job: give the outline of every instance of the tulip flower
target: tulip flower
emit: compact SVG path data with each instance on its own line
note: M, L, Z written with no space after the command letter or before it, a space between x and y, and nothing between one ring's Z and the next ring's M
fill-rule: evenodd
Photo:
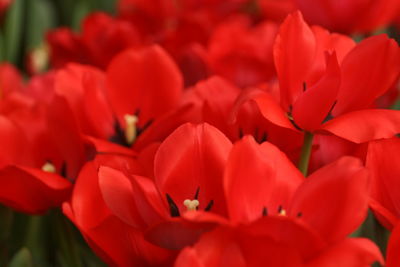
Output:
M390 138L399 132L400 112L392 110L370 109L375 99L385 93L397 79L400 71L400 50L395 41L388 38L384 35L375 36L367 39L356 45L352 40L345 36L336 34L332 34L319 27L309 27L304 21L300 12L290 14L281 27L274 48L274 56L279 82L279 96L274 96L264 90L256 90L246 93L248 99L253 99L258 105L263 116L275 124L293 130L300 130L306 132L302 159L299 163L303 172L307 163L308 154L311 150L312 134L332 134L355 143L361 143L380 138ZM376 64L368 68L363 67L373 60ZM241 97L244 103L246 97Z
M82 33L78 34L74 33L68 28L60 28L52 31L47 34L47 42L49 46L50 54L50 62L53 67L58 68L65 66L70 61L83 64L90 64L100 68L105 69L113 57L120 52L130 47L137 47L141 45L141 37L134 26L130 23L113 18L105 13L97 12L85 18L82 29Z
M97 171L100 165L109 166L115 168L122 168L137 173L142 173L143 169L134 157L130 154L118 154L108 153L98 155L93 161L89 162L83 167L74 187L71 200L63 204L63 212L79 229L91 247L105 262L111 266L117 266L126 267L134 265L156 266L167 265L174 257L174 253L155 246L144 240L143 235L140 231L134 229L113 215L106 205L102 197L97 176Z
M251 21L246 17L232 17L234 18L220 24L211 35L209 43L209 55L210 67L216 74L220 75L233 82L240 87L253 86L269 80L274 77L275 71L273 63L272 48L277 30L277 25L270 22L265 22L254 27L251 27Z
M279 106L273 103L271 97L265 94L256 99L263 115L279 125L293 129L298 127L310 132L318 130L323 130L357 143L368 141L375 138L391 137L397 130L392 131L391 127L395 126L400 116L398 112L385 110L371 110L367 109L374 99L388 90L399 74L398 60L400 56L400 51L397 44L383 35L370 38L362 42L356 46L346 37L328 33L320 28L313 28L314 32L305 24L300 13L294 13L283 23L274 48L275 59L280 85L280 99L281 106L292 118L293 125ZM327 56L325 73L321 75L321 68L322 52L332 49L337 52ZM376 58L374 68L364 69L362 62L373 57ZM370 75L362 81L361 75L365 76L365 72L377 71L375 76ZM372 130L362 133L357 131L368 127ZM351 129L345 126L349 123L353 123ZM374 123L380 123L381 127L376 127ZM301 57L296 56L299 52ZM358 123L358 127L353 126ZM326 117L329 121L325 122Z
M179 249L186 245L191 245L205 232L210 231L218 225L248 224L265 216L286 216L301 221L314 228L325 242L333 243L343 239L360 225L366 215L368 200L368 175L360 161L354 158L344 158L315 172L306 180L281 151L267 142L259 145L249 136L240 141L233 146L227 138L215 128L206 124L195 125L187 124L180 127L161 144L155 155L154 170L154 178L129 174L125 171L101 166L99 173L99 184L105 201L112 212L119 218L136 229L141 229L145 234L146 239L159 246L171 249ZM346 202L349 197L353 198L351 204ZM332 231L332 224L335 224L335 231Z
M333 0L323 0L318 2L306 0L295 0L296 5L302 12L309 23L320 25L330 30L348 33L355 33L371 32L381 27L388 25L394 18L398 14L399 2L395 0L375 1L360 1L360 0L340 2Z

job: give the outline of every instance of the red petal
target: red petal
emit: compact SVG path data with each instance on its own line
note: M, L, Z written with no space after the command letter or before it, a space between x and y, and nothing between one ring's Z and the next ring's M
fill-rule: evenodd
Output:
M71 186L70 182L55 174L41 171L37 169L17 166L8 166L0 170L0 181L2 185L0 188L0 201L5 204L17 210L28 213L35 214L43 213L50 208L58 206L69 197Z
M393 216L400 218L400 186L399 182L400 168L400 160L398 156L400 145L400 140L396 137L391 139L383 140L371 142L368 147L368 151L366 165L371 172L372 184L371 197L379 206L374 205L373 208L378 208L377 212L382 216L387 217L385 220L392 221Z
M313 63L316 50L316 43L314 35L312 31L304 21L301 13L297 11L288 16L281 26L280 30L275 42L274 49L274 58L281 89L281 103L286 110L296 99L303 90L303 84L306 80Z
M396 267L400 265L400 253L399 255L400 247L400 224L398 224L394 229L391 234L388 245L387 250L387 255L386 267Z
M342 73L342 82L338 97L338 101L333 111L335 116L348 112L368 107L376 98L380 96L392 86L399 74L400 70L400 50L395 41L382 34L377 36L370 37L359 44L348 54L341 65Z
M392 110L360 110L345 114L334 119L324 124L321 129L325 130L340 137L356 143L361 143L384 138L389 138L400 132L400 111Z
M203 267L203 265L197 254L195 249L191 247L187 247L183 249L178 256L175 262L175 267L184 267L188 266L197 267ZM211 267L210 265L207 266Z
M217 223L212 221L210 222L197 222L193 223L180 218L168 221L165 221L154 225L147 230L145 234L146 239L152 243L163 248L175 250L179 250L186 246L192 245L206 232L208 232L214 228L218 225Z
M24 155L27 148L27 139L22 129L18 128L13 122L6 117L0 115L0 145L1 149L0 154L0 165L1 167L7 164L16 164L24 162L21 155Z
M306 225L298 218L293 218L286 216L266 216L252 224L244 226L245 233L255 236L262 237L266 239L271 239L281 244L295 249L303 259L308 259L326 247L326 243L321 238L315 231Z
M86 161L85 148L82 137L75 118L71 109L67 102L63 97L55 96L47 112L49 133L51 140L55 145L59 151L61 158L65 161L67 170L67 177L72 180L76 178L84 162Z
M104 73L97 69L89 66L74 64L68 64L68 66L58 71L55 76L54 90L58 95L62 96L66 99L74 114L80 127L84 133L105 139L111 136L113 132L113 127L114 119L111 112L111 109L105 97L105 77Z
M331 164L327 165L310 175L300 187L293 198L289 211L289 215L296 216L300 213L302 214L301 218L318 232L329 242L333 242L344 238L357 228L364 220L367 212L369 193L368 173L362 165L360 160L350 157L344 157Z
M309 262L306 266L309 267L334 267L338 266L349 267L362 267L371 266L372 263L377 262L383 264L384 260L378 247L373 242L368 239L362 238L348 238L341 242L337 243L331 247L327 249L316 258Z
M142 151L145 147L154 142L159 142L163 141L167 137L176 129L183 124L189 122L199 122L200 120L196 118L197 112L197 108L196 110L192 104L186 104L188 105L183 105L176 109L172 110L150 124L148 128L138 136L137 140L134 141L133 148L137 151Z
M160 46L152 46L147 48L139 50L128 50L116 56L110 64L107 71L108 87L108 95L111 103L121 123L124 125L123 115L128 114L133 114L140 110L140 123L144 124L148 121L155 119L175 107L180 99L182 91L183 83L181 75L176 65L166 52Z
M214 231L204 234L191 251L190 261L197 262L200 266L217 267L241 267L250 266L246 264L246 260L236 239L235 233L230 228L219 228ZM186 266L188 256L179 256L177 260L176 266ZM181 252L186 255L189 251L186 249Z
M125 176L123 172L104 166L99 168L99 184L104 200L112 212L124 222L138 228L145 228L150 224L156 223L164 218L162 218L166 211L166 207L163 207L158 193L153 184L149 179L137 176L132 179L132 182Z
M335 33L331 33L327 30L319 26L312 26L311 28L316 38L317 46L316 59L315 57L313 68L307 80L307 84L313 84L319 80L325 71L325 55L328 51L330 53L334 52L337 54L338 62L341 63L350 50L356 45L355 41L351 37Z
M163 196L169 194L181 211L187 208L183 205L184 199L193 199L199 188L199 194L198 199L200 203L199 209L204 209L210 201L214 202L212 211L222 215L226 214L225 198L221 193L223 190L223 173L226 162L231 146L231 142L217 129L207 124L194 125L192 124L184 124L169 136L161 145L155 157L155 175L156 183Z
M257 104L263 116L272 123L281 127L287 128L289 129L296 130L296 129L290 121L287 114L278 103L274 98L273 96L268 93L264 93L254 97L254 100Z
M247 136L235 144L229 156L224 178L228 209L230 217L234 222L241 222L245 223L253 221L259 218L263 215L263 209L266 208L269 214L277 214L279 206L287 207L292 196L303 179L302 175L290 161L283 152L270 143L266 142L261 145L257 144L252 137Z
M304 93L299 96L293 106L293 110L292 115L297 125L306 130L311 132L319 127L326 117L331 109L336 99L340 84L340 71L335 52L331 55L327 55L326 72L324 76L313 86L305 91Z
M85 229L95 227L102 221L111 214L110 210L106 206L100 191L98 180L98 168L94 162L89 162L84 165L78 177L74 186L70 207L74 217L74 221L81 227Z

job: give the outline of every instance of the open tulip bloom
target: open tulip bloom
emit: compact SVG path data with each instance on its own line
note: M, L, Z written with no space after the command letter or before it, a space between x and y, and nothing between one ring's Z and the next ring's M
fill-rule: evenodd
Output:
M0 266L49 266L182 267L186 266L203 267L333 267L400 266L400 110L400 58L398 17L400 5L396 0L313 1L303 0L116 0L114 16L98 10L83 17L80 32L65 26L33 31L41 17L54 18L56 8L74 9L74 26L91 1L76 0L72 6L61 0L55 4L46 0L25 4L24 0L0 1L0 58L16 63L20 71L10 63L0 63ZM12 43L30 41L35 34L54 28L42 37L42 45ZM29 29L21 31L18 18L27 16ZM26 66L18 60L26 56ZM105 0L95 3L104 6Z

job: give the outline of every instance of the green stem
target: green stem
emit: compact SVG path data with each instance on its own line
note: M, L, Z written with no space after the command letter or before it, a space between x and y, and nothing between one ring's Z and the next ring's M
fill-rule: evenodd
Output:
M305 177L307 176L309 161L312 149L313 138L313 134L309 132L305 132L304 134L303 145L301 150L300 161L299 159L298 169L302 172Z
M83 267L83 264L81 260L77 242L72 226L65 216L60 213L56 214L57 220L57 231L60 247L62 251L62 256L61 260L63 264L62 265L66 266Z

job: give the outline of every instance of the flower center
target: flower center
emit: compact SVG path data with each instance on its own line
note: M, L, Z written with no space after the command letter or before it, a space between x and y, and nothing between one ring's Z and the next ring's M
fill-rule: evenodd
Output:
M137 127L138 117L135 115L126 114L124 117L125 123L126 123L125 134L126 143L131 144L135 141L137 134Z
M186 201L185 199L183 203L184 205L185 207L186 205L187 211L195 211L197 210L200 203L199 202L197 199L192 200L188 199L186 199Z
M50 162L46 162L42 167L41 170L42 168L42 172L43 171L51 173L55 173L56 171L56 169L54 165Z

